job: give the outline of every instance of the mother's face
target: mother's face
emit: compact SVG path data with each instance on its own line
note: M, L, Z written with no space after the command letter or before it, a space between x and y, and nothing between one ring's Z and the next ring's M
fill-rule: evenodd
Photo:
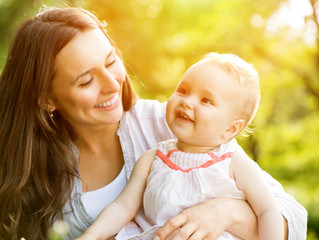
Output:
M55 67L55 73L48 99L49 107L51 111L57 110L71 125L74 128L79 128L85 126L96 126L108 124L117 124L123 115L123 110L121 98L121 93L123 82L125 79L125 69L119 57L115 54L114 49L107 38L100 29L95 29L79 33L60 51L56 58Z

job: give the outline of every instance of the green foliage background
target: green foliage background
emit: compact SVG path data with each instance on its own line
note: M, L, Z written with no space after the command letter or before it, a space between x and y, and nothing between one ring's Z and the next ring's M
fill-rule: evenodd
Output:
M10 35L16 24L26 17L35 14L42 5L57 6L81 6L95 12L108 23L108 31L121 49L128 70L133 76L135 88L141 98L149 98L164 101L171 95L185 70L207 53L213 51L235 53L255 66L259 70L262 96L261 105L253 124L254 133L248 137L240 136L239 141L252 158L264 169L281 182L287 192L294 196L308 211L308 240L319 239L319 96L319 33L318 28L319 0L295 0L304 3L313 11L303 18L303 24L298 30L287 25L281 26L274 20L274 16L289 0L134 0L84 0L80 1L26 0L0 0L0 71L4 64Z

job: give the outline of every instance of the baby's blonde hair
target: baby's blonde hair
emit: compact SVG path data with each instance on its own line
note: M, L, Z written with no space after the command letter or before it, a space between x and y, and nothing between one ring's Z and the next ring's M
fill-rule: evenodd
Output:
M239 107L237 113L237 117L244 120L245 122L242 130L244 130L251 122L255 116L259 106L260 98L260 94L259 79L258 74L254 67L239 57L233 54L229 53L224 53L220 54L215 52L211 52L206 55L203 60L205 61L207 60L220 66L226 71L234 76L237 80L243 91L242 97L238 102Z

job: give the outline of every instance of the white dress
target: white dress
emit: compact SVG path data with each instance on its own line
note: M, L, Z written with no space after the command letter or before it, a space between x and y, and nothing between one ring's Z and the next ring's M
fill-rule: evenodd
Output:
M229 167L232 155L235 150L240 148L235 139L223 145L209 153L186 153L177 149L177 140L173 139L162 142L158 144L157 153L147 180L147 186L144 195L143 204L145 215L139 213L136 218L136 222L143 228L139 228L131 223L122 230L115 239L152 239L154 233L170 219L175 216L184 209L204 201L218 197L224 197L241 199L245 199L243 192L238 189L234 180L229 177ZM225 231L219 239L239 239Z

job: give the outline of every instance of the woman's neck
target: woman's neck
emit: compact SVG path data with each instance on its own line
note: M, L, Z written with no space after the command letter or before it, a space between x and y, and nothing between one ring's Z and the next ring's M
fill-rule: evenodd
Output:
M90 127L84 128L84 127L76 129L75 133L76 137L74 141L75 145L80 149L90 152L94 153L98 153L114 146L114 144L117 144L118 139L117 132L119 124L118 122L117 124L100 126L98 127Z
M78 137L74 142L78 148L80 153L79 160L79 167L82 184L82 191L84 192L98 189L112 182L118 175L123 167L124 161L120 140L116 133L119 125L109 125L102 128L98 128L81 130L81 132L76 132Z

